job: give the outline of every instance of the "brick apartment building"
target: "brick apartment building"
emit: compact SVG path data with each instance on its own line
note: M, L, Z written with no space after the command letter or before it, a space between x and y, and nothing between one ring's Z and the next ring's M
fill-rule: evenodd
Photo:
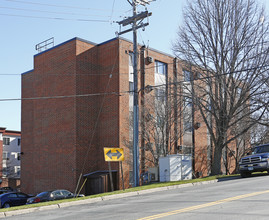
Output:
M21 175L22 191L29 193L37 193L41 191L59 188L64 188L74 192L81 174L83 175L79 188L86 177L87 181L82 192L91 194L110 190L108 174L108 163L104 161L103 147L119 147L124 149L125 159L123 163L124 183L126 188L130 186L132 178L132 151L127 142L131 139L131 130L132 92L133 76L132 71L132 42L122 38L116 38L100 44L96 44L79 38L74 38L59 45L38 54L34 56L34 69L22 74L22 167ZM153 49L146 49L145 53L144 84L154 86L167 84L167 81L174 78L175 62L178 67L176 73L178 79L183 79L184 65L181 61L174 62L174 57ZM195 171L207 176L210 157L208 151L210 141L205 124L200 121L195 121L199 126L195 133L196 146L195 151L196 164ZM170 152L175 153L183 149L178 149L178 145L187 147L192 145L192 131L187 131L180 139L176 146L170 146ZM113 172L114 188L121 188L121 176L118 162L111 162ZM139 76L138 90L141 91L142 67ZM144 164L142 169L146 169L153 164ZM183 128L185 123L179 123L178 130ZM145 156L149 152L140 152Z
M21 164L20 166L21 150L21 132L17 131L7 130L3 127L0 127L0 162L1 160L0 167L0 186L3 187L9 186L15 189L20 187L20 170Z

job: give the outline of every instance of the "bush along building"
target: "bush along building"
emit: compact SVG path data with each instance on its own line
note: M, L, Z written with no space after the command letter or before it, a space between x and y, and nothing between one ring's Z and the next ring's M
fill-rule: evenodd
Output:
M7 130L3 127L0 127L0 157L2 162L0 164L0 186L3 187L11 187L15 189L19 189L20 187L20 171L21 165L20 161L21 155L21 132L17 131Z
M133 182L132 118L133 114L133 43L123 38L115 38L103 43L98 44L78 38L74 38L57 46L53 47L34 56L34 69L22 74L22 149L24 153L22 157L22 169L21 178L23 191L34 193L50 189L63 188L73 191L79 190L88 195L112 190L109 174L109 164L104 159L104 147L113 148L123 148L125 159L121 170L118 162L111 162L112 181L114 189L126 188L132 186ZM191 92L193 87L189 65L169 55L153 49L138 46L139 54L138 90L140 119L139 124L139 155L141 182L152 180L158 181L158 170L159 158L172 154L194 154L194 173L204 176L209 174L212 155L211 141L206 126L202 121L192 102ZM231 160L229 169L234 170L234 165Z

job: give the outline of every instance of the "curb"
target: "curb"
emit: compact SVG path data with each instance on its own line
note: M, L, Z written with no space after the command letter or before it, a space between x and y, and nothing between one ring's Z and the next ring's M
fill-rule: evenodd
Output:
M0 218L2 218L19 215L24 214L26 214L39 211L50 210L67 207L85 204L89 204L97 202L105 201L133 196L137 196L151 193L156 192L164 191L168 190L177 189L195 186L211 184L219 182L217 179L216 180L212 180L208 181L191 183L177 185L171 186L162 187L144 190L132 192L118 194L112 195L104 196L93 198L88 199L62 203L45 206L37 207L12 211L2 212L0 212Z

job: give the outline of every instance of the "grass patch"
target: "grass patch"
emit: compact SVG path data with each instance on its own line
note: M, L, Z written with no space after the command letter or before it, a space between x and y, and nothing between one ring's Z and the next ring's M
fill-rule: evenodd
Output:
M0 209L0 212L19 210L37 207L46 206L62 203L67 202L82 200L100 197L124 193L133 192L150 189L161 187L165 187L190 183L202 182L207 181L219 179L223 179L233 177L239 176L239 174L234 174L236 175L225 175L211 176L207 177L188 180L176 181L172 182L152 183L150 184L137 187L125 189L126 190L119 190L112 192L105 193L88 196L75 198L60 200L52 201L48 202L44 202L28 205L19 206L7 208Z

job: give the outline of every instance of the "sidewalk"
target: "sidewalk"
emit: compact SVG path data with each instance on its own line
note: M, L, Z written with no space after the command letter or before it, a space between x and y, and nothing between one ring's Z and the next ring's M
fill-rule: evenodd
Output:
M219 181L218 179L214 180L201 182L190 183L177 185L172 186L162 187L144 190L133 192L122 193L118 194L112 195L103 196L95 198L91 198L83 200L73 201L50 205L18 210L12 211L0 212L0 218L4 218L6 217L24 214L26 214L39 211L56 209L61 208L72 206L87 204L88 204L105 201L115 199L123 198L133 196L137 196L156 192L183 188L201 185L211 184L215 183Z

